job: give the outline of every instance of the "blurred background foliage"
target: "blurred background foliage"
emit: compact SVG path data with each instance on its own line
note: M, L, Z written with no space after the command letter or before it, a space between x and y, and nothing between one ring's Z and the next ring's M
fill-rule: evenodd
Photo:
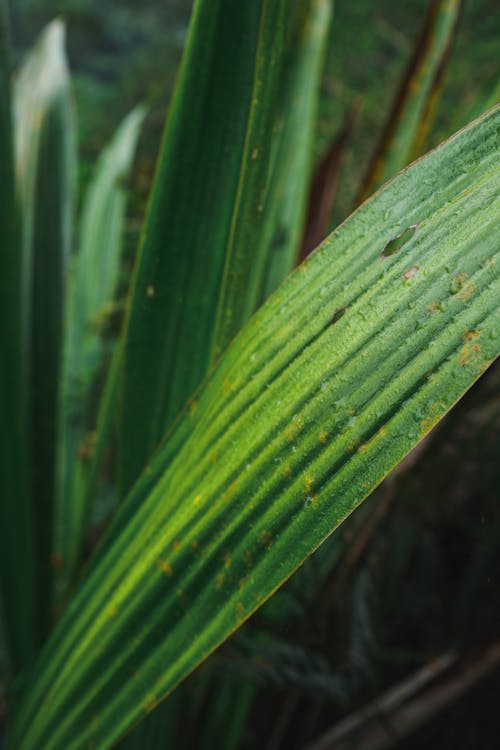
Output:
M317 742L321 735L349 714L361 729L358 738L338 747L388 747L493 748L499 731L496 697L500 692L500 671L491 657L488 678L455 700L443 700L443 710L429 721L418 720L416 733L399 732L394 710L380 711L379 724L384 726L384 744L376 745L369 721L354 714L360 707L379 699L390 686L407 681L417 669L431 669L430 685L439 692L429 701L437 706L446 689L432 663L444 654L451 654L458 683L466 684L471 667L483 659L485 646L500 639L499 573L500 569L500 367L493 367L409 458L228 644L218 651L122 745L128 748L262 748L266 750L331 747ZM185 38L191 3L184 0L18 0L11 6L16 62L33 42L43 25L59 14L67 23L69 56L79 106L80 184L86 185L97 156L125 113L141 101L149 110L132 184L127 239L131 262L148 193L168 102ZM350 212L425 15L425 0L355 0L337 0L323 78L315 149L319 160L354 109L356 113L343 156L338 192L331 223L336 226ZM441 141L499 98L500 10L496 0L467 1L443 82L442 98L424 150ZM410 686L405 694L419 716L423 716L418 699L425 698L426 687Z

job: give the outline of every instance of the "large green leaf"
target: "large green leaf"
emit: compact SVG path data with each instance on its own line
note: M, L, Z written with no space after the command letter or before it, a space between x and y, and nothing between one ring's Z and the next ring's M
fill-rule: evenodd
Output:
M362 187L362 197L366 198L378 187L422 152L422 143L431 123L441 86L443 75L460 16L463 0L430 0L426 21L394 101L393 108Z
M171 107L134 279L125 334L119 461L122 491L129 488L146 463L165 430L205 375L214 347L214 330L220 295L226 300L219 309L222 329L227 332L245 301L244 291L231 309L226 301L235 284L245 283L249 254L259 236L265 202L277 86L282 62L283 19L285 7L291 7L291 0L247 0L235 4L232 0L198 0L195 4L185 53ZM234 256L243 267L233 267ZM217 343L227 336L219 334Z
M22 345L22 258L19 237L15 194L11 110L10 66L7 35L7 15L3 0L0 4L0 278L0 319L1 323L0 354L0 604L4 634L12 670L17 671L31 660L35 646L34 581L35 567L33 558L34 534L29 496L28 473L29 469L27 435L25 428L26 412L26 347Z
M126 201L126 179L129 174L144 113L143 108L137 108L126 117L112 140L99 159L93 180L84 201L82 214L80 248L69 271L66 299L63 366L60 388L60 404L58 442L58 488L55 520L54 557L65 581L71 578L78 560L86 527L88 511L87 472L93 437L91 392L98 367L101 363L104 352L101 323L113 301L121 268L121 257Z
M38 611L41 636L47 630L50 611L52 520L56 480L56 442L59 376L61 361L65 273L71 247L76 155L76 139L72 95L64 48L64 27L60 21L54 21L46 29L24 62L16 80L14 94L14 114L16 145L16 173L22 216L22 244L25 286L23 297L25 340L29 354L29 413L33 486L33 514L36 522L37 542L36 546Z
M148 712L291 575L298 565L324 540L456 402L500 352L500 106L400 174L342 224L277 291L244 328L133 489L102 544L82 586L65 613L43 655L12 734L11 746L17 750L75 750L93 744L95 748L109 748L124 731Z

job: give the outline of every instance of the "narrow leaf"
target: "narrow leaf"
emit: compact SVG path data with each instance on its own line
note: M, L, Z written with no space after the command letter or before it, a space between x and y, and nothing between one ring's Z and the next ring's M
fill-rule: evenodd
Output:
M320 243L326 236L330 227L333 209L338 187L340 172L346 149L358 110L353 108L346 119L346 121L317 166L310 187L306 225L304 230L300 255L301 260L305 259Z
M22 66L16 81L14 103L16 146L16 169L22 216L22 239L25 286L23 299L26 337L29 354L29 401L31 432L31 454L33 470L33 513L36 525L37 588L40 637L48 630L50 612L52 520L56 480L55 476L58 387L61 357L65 273L71 245L76 149L75 125L69 75L64 50L64 27L60 21L55 21L48 26Z
M6 8L2 0L0 4L0 266L0 314L1 326L0 349L0 516L0 605L4 638L12 671L17 672L31 661L35 648L35 566L33 556L34 540L28 478L29 467L26 425L26 389L27 379L26 350L22 337L22 261L14 180L13 144L11 114L11 91Z
M275 94L281 60L284 8L291 0L256 0L236 4L231 0L198 0L195 4L182 66L170 110L149 211L133 282L125 335L119 462L122 493L133 484L162 435L206 373L212 355L214 329L226 255L236 250L246 253L258 234L266 187ZM238 300L231 313L225 302L222 326L226 330L226 315L235 316L243 300ZM224 287L227 291L230 278L226 273ZM235 272L241 282L240 269Z
M362 187L360 200L365 199L379 186L419 155L418 151L429 128L445 67L456 31L461 11L463 0L431 0L425 24L395 99L392 110Z
M297 5L288 36L285 61L281 75L279 91L280 100L279 113L274 126L271 160L271 173L257 246L250 242L246 247L237 239L238 254L228 256L226 275L233 290L223 288L223 296L220 302L221 308L227 304L232 310L233 324L229 327L226 339L230 338L288 274L296 263L305 216L309 183L312 169L313 146L321 75L327 37L331 19L333 0L301 0ZM232 266L237 267L243 261L243 271L239 286ZM223 337L217 348L223 348Z
M458 400L500 352L500 148L500 106L400 174L360 208L297 269L242 330L200 392L194 409L187 410L133 489L102 544L85 581L66 612L38 664L37 674L18 716L11 746L19 750L77 750L93 743L96 748L109 748L129 727L147 713L284 582L303 560L324 540ZM413 227L398 251L386 255L383 250Z
M113 302L119 276L126 204L126 180L129 174L144 113L143 108L137 108L126 117L112 140L99 159L93 180L84 199L79 250L70 268L66 296L63 368L61 377L58 446L58 485L54 547L54 560L65 581L72 577L80 555L88 514L86 484L88 461L95 435L91 430L94 415L92 411L91 392L97 369L102 362L104 351L101 322Z

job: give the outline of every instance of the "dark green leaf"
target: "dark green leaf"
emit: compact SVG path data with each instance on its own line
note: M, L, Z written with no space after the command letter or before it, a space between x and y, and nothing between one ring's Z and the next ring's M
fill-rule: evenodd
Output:
M56 486L56 440L59 378L61 365L65 273L71 249L76 157L76 139L72 95L64 50L64 27L60 21L54 21L47 28L24 62L16 81L14 95L17 188L20 198L24 273L23 307L25 338L29 359L29 413L31 458L33 469L33 511L37 533L36 556L38 611L40 634L42 638L49 626L50 606L52 535L52 520Z
M231 0L199 0L195 4L186 49L172 103L133 283L125 335L119 462L122 492L129 488L146 463L165 430L205 375L214 350L223 347L237 326L246 300L241 287L247 278L250 253L259 236L268 175L275 97L282 61L283 14L291 0L255 0L236 4ZM218 314L220 332L213 338Z

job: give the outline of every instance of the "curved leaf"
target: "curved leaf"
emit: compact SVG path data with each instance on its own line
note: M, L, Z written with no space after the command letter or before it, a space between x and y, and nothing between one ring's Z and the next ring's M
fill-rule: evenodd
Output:
M393 179L334 232L249 321L135 486L103 542L86 579L62 619L40 661L36 675L19 714L11 743L18 750L76 750L90 744L104 749L149 711L255 610L342 521L455 403L500 352L500 108L496 108Z

